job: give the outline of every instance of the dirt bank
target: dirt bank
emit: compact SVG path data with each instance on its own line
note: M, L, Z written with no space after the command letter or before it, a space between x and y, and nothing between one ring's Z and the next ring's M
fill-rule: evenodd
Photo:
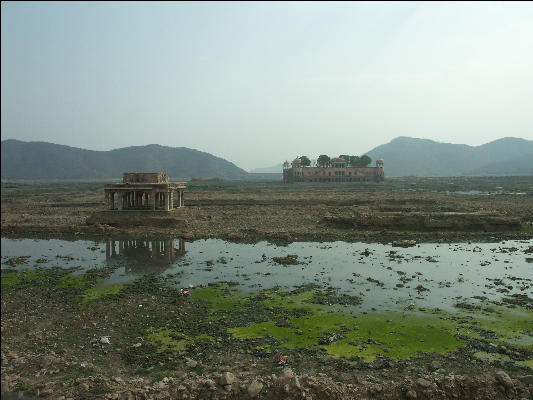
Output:
M530 238L533 234L533 185L526 178L507 178L507 185L510 191L478 194L453 194L442 192L450 187L452 178L443 178L439 181L415 178L392 180L382 185L370 184L354 186L287 185L260 183L221 183L214 185L190 184L186 193L186 207L172 213L173 223L151 223L139 227L134 220L126 224L107 223L92 219L93 224L87 225L93 214L105 210L102 184L11 185L2 188L2 236L92 238L106 236L183 236L189 238L218 238L253 241L264 240L299 241L303 240L388 241L396 239L435 240L456 240L506 238ZM402 226L350 226L326 223L328 218L351 218L362 206L374 213L444 214L449 213L489 213L507 221L519 221L519 227L508 231L481 224L471 224L465 229L442 229L442 224L413 229ZM486 178L477 183L481 190L503 185L502 178Z

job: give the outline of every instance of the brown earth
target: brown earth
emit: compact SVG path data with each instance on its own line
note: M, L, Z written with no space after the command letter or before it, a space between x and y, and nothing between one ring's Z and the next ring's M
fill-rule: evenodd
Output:
M444 240L503 238L527 238L533 235L533 184L530 177L517 178L486 178L470 186L482 190L506 184L513 191L521 190L523 194L504 194L501 190L490 194L440 194L438 190L448 190L451 178L442 178L438 181L427 179L391 179L385 184L345 185L282 185L274 183L191 183L186 191L185 208L173 210L164 217L135 213L124 213L123 224L117 216L102 218L97 213L105 210L102 184L11 185L2 187L2 235L46 237L159 236L182 236L188 238L218 238L253 241L264 240L299 241L303 240L388 241L395 239ZM380 215L404 215L460 213L471 214L470 220L480 220L480 224L471 224L463 229L453 225L451 230L442 224L408 228L403 224L383 226L349 226L329 222L336 219L351 218L362 209ZM505 221L513 221L511 230L482 223L483 214Z

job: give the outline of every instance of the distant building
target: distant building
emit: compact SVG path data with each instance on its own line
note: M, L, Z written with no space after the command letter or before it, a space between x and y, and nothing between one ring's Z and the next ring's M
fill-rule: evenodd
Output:
M184 193L186 186L182 183L170 183L167 173L123 173L123 183L113 184L106 184L104 188L105 196L109 210L116 210L120 211L129 210L144 210L148 211L152 210L167 211L184 206Z
M375 167L348 167L346 161L342 158L334 158L330 160L330 166L324 167L302 167L300 158L297 158L291 162L285 161L283 165L283 183L324 182L340 182L344 183L367 182L384 182L384 164L383 159L377 159Z

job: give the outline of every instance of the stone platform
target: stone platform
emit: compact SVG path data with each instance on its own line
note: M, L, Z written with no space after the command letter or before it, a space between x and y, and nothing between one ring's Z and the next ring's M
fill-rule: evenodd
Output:
M187 227L187 222L181 215L181 209L176 209L169 211L140 211L134 210L116 211L110 210L95 212L86 220L86 225L107 225L115 227L133 227L142 226L153 227L174 228L178 229Z

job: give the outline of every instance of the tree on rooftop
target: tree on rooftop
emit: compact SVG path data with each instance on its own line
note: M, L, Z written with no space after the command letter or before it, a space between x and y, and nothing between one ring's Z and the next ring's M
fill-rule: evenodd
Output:
M306 156L300 156L301 164L304 167L308 167L312 164L311 163L310 159Z
M372 160L369 156L365 155L364 155L360 157L359 162L360 166L363 167L367 167L372 161Z
M350 156L348 155L338 155L340 156L338 157L343 159L348 163L350 159Z
M348 163L351 165L349 166L355 167L359 166L359 160L360 160L359 156L352 155L354 156L349 156Z
M331 161L330 157L327 155L320 155L317 160L317 165L321 167L326 167L330 165L330 161Z

